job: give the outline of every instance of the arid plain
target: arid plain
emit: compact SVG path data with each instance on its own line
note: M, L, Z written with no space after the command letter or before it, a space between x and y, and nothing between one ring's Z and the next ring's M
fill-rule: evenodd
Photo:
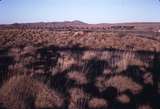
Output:
M77 109L160 109L160 29L160 23L136 23L98 24L89 24L79 21L73 21L71 22L67 21L65 22L33 23L19 24L17 23L9 25L0 25L0 109Z

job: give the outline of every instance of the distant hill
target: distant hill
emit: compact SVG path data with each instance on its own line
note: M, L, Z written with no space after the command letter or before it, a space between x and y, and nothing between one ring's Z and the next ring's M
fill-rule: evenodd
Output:
M106 29L113 26L113 27L116 26L114 27L123 26L134 26L136 30L159 30L160 28L160 22L139 22L123 23L105 23L93 24L89 24L81 21L75 20L74 21L70 21L56 22L45 22L29 23L16 23L8 25L0 25L0 28L29 28L33 29L42 28L42 29L47 28L53 29L62 28L60 29L69 28L71 29L76 28L87 28L94 29L92 28Z

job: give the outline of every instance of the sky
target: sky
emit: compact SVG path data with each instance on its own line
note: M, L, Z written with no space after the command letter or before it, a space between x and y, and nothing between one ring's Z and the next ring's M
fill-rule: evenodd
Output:
M158 0L0 0L0 24L22 23L35 22L47 22L64 21L68 21L79 20L88 23L111 23L132 22L160 22L160 1Z

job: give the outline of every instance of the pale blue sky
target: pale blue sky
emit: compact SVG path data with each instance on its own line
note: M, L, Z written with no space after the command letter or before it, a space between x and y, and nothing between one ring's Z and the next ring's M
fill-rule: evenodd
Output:
M0 1L0 24L10 23L33 22L38 22L45 21L43 22L61 21L65 21L80 20L89 23L102 23L127 22L142 22L140 21L149 22L160 22L160 2L157 0L4 0Z

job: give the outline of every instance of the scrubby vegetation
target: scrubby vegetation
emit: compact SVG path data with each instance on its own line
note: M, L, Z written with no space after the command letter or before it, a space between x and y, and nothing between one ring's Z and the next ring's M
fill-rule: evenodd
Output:
M159 36L155 38L146 36L142 37L134 33L123 33L107 31L74 31L70 30L64 31L58 31L39 28L17 28L4 29L0 30L0 85L0 108L9 109L159 109L160 107L159 103L160 97L160 45Z

